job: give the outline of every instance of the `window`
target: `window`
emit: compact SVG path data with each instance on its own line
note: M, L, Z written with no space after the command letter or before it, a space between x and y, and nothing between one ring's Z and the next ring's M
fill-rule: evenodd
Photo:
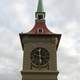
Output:
M43 19L43 15L38 15L38 19L41 20L39 19Z
M42 29L39 29L39 32L43 32Z
M43 29L38 29L37 31L38 33L42 33L43 31Z

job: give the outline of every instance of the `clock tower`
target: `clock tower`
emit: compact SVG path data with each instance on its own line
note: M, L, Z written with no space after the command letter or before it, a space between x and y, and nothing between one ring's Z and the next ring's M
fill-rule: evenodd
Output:
M39 0L38 3L37 11L35 13L35 24L31 31L30 31L26 33L21 33L19 34L20 36L21 43L23 51L23 70L21 72L22 76L22 80L57 80L58 73L59 73L57 69L57 51L59 43L61 36L61 34L53 33L49 30L48 29L46 25L45 18L45 12L44 12L42 0Z

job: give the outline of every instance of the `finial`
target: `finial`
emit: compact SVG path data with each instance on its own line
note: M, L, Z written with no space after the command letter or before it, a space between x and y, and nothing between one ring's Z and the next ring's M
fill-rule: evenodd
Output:
M44 12L43 4L42 0L38 0L38 3L37 12Z

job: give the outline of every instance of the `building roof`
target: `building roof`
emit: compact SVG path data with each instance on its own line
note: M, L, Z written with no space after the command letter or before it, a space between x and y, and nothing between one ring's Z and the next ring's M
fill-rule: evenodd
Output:
M28 32L28 34L53 34L47 27L45 23L41 22L37 22L34 26L31 31ZM42 32L39 32L39 30L42 30Z

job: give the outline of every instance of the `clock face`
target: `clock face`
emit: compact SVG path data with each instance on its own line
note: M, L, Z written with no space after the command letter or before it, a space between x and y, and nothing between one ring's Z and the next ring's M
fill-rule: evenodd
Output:
M48 64L49 60L49 52L44 48L37 48L33 50L32 50L31 54L31 58L32 64L38 66L42 66Z

